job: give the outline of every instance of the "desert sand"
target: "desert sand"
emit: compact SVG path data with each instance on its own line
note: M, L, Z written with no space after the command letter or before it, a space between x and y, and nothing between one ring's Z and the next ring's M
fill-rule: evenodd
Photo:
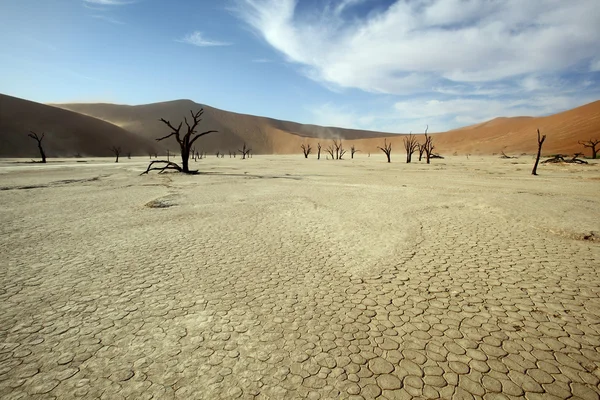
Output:
M532 157L504 160L497 157L453 156L431 163L404 164L398 150L388 165L381 153L337 162L299 156L256 156L249 160L209 158L192 164L204 173L199 175L155 174L139 176L149 161L141 157L114 163L112 159L54 160L45 165L0 160L0 398L5 399L171 399L285 399L290 398L329 399L480 398L489 399L599 399L600 385L600 160L586 165L540 165L538 177L531 176Z
M121 146L124 155L144 156L156 152L162 155L181 151L174 140L155 141L171 132L159 119L165 118L177 126L189 112L204 109L203 121L199 126L199 132L217 129L218 133L205 136L196 146L197 151L213 155L218 151L225 154L240 149L245 142L253 149L253 154L298 154L302 144L310 144L316 150L318 142L326 149L334 138L344 140L346 150L354 145L362 154L377 153L385 140L392 143L396 150L402 149L404 136L396 134L310 125L225 111L188 100L180 100L134 106L111 104L65 104L45 105L0 94L0 157L38 157L36 144L26 136L29 130L46 133L44 145L49 158L81 156L88 157L103 157L111 155L111 146ZM586 105L545 117L497 118L487 122L446 132L438 132L438 127L430 126L429 133L434 132L434 152L444 155L495 155L503 151L510 155L535 154L537 150L537 129L547 136L543 151L543 155L583 153L591 157L591 151L578 142L600 138L600 100ZM420 143L424 142L422 132L416 132ZM399 125L398 132L408 133Z

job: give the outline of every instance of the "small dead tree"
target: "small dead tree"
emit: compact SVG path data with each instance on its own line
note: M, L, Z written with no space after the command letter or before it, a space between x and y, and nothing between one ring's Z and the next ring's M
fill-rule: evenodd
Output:
M346 152L343 147L343 143L341 139L337 140L338 139L333 139L333 146L335 149L335 158L333 159L340 160L341 160Z
M127 152L127 158L130 159L131 159L131 152Z
M419 148L419 144L417 140L416 136L412 135L412 131L409 135L404 137L403 139L404 145L406 152L407 157L405 162L410 163L412 160L412 154Z
M320 143L320 141L317 146L318 150L318 160L320 160L321 149L322 147Z
M118 163L120 154L121 154L121 147L119 146L112 146L111 149L112 153L114 154L116 158L115 163Z
M425 147L424 144L419 144L418 147L419 157L419 161L423 160L422 159L422 155L423 155L425 151Z
M532 175L537 175L537 169L539 162L541 154L542 146L546 138L546 135L541 136L539 129L537 129L538 150L534 166L533 165Z
M361 150L357 150L353 144L350 149L351 151L351 159L355 158L354 157L354 154L360 151Z
M339 158L337 159L341 160L347 151L342 147L341 142L340 140Z
M221 153L219 152L221 151L217 151L216 153L216 157L219 158Z
M36 132L30 131L31 132L27 135L30 137L35 140L36 140L40 154L42 160L41 163L46 163L46 155L43 149L42 145L42 141L45 136L45 133L42 133L40 137Z
M335 149L333 145L329 145L326 149L326 150L329 154L330 155L332 160L335 160Z
M592 152L592 159L596 159L597 157L597 147L599 143L600 145L600 140L596 139L588 139L590 140L583 142L581 141L577 142L586 148L590 148Z
M239 149L238 152L240 152L242 155L242 159L245 159L250 155L251 149L247 147L246 143L244 141L242 149Z
M309 143L308 145L302 144L300 147L302 148L305 159L306 157L307 159L312 150L312 148Z
M200 133L196 130L199 124L202 120L203 108L199 108L201 109L195 113L190 109L191 119L191 124L188 122L187 117L183 117L187 128L187 132L183 134L181 130L183 123L182 121L176 128L169 121L162 118L159 120L171 129L171 133L163 137L155 139L157 141L161 141L173 136L174 136L181 149L181 154L182 162L180 167L177 163L170 162L169 158L166 160L159 160L151 162L147 170L143 173L147 173L152 170L158 170L163 173L166 169L173 169L185 173L195 173L198 171L190 171L189 166L189 159L192 146L196 140L205 135L217 132L216 130L210 130ZM166 165L162 168L152 166L156 163L163 163Z
M427 134L427 130L426 129L425 136L425 143L423 144L425 153L426 155L426 160L427 164L430 164L430 159L433 158L438 158L434 155L433 154L433 150L435 147L433 144L433 138Z
M377 147L383 152L384 152L387 157L387 162L390 163L391 161L391 153L392 147L391 143L387 144L387 139L384 139L384 147Z

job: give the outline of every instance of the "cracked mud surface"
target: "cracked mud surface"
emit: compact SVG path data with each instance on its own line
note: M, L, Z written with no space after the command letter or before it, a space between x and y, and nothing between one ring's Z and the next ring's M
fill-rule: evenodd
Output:
M169 174L138 177L147 160L127 160L117 166L105 163L38 169L0 165L0 209L0 399L167 399L268 398L353 399L455 398L460 399L599 399L600 388L600 249L598 241L575 239L579 235L600 231L600 166L564 168L541 167L537 178L529 175L530 159L510 160L452 157L431 164L402 164L398 153L390 165L375 156L337 162L296 157L255 157L247 161L210 158L194 165L210 174L191 176ZM258 176L287 179L254 179ZM8 190L32 186L30 190Z

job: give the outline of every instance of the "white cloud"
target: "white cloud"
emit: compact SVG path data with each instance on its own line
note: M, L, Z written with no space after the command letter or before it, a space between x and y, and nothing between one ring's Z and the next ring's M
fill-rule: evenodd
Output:
M97 15L92 15L92 17L98 19L108 22L112 24L119 25L124 25L125 23L119 20L106 15L99 14Z
M232 44L232 43L217 41L204 38L202 33L200 31L196 31L187 35L183 38L176 41L183 43L185 43L200 47L223 46L228 46Z
M84 1L84 3L96 5L108 5L106 6L115 5L122 5L131 4L136 2L140 0L82 0Z
M337 1L337 7L325 7L320 12L300 13L296 0L238 0L238 14L271 45L290 61L308 67L308 75L314 79L343 87L359 88L371 92L402 94L430 91L434 87L458 83L481 86L489 83L530 74L557 73L568 69L598 54L597 42L600 35L600 15L597 11L597 0L564 1L560 0L497 0L426 0L398 1L386 9L371 13L361 19L355 17L344 19L339 12L361 1L350 0Z
M422 132L426 125L430 125L430 132L440 132L468 125L485 122L498 117L535 116L547 115L557 112L574 108L598 99L592 95L566 96L544 95L512 100L503 100L480 98L454 98L447 100L408 99L396 102L389 107L381 109L377 111L367 110L362 107L339 106L331 103L326 103L308 109L312 116L312 123L323 125L397 133Z

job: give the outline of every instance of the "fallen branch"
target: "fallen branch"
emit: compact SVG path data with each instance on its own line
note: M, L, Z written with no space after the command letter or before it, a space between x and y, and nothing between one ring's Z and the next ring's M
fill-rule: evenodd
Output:
M141 173L140 175L147 174L151 171L156 170L162 173L169 169L174 170L178 172L184 172L183 170L179 165L173 162L165 160L156 160L151 162L148 166L147 170ZM195 174L199 172L195 170L193 171L188 171L184 173ZM155 164L159 164L164 163L165 165L161 167L159 166L154 166Z

